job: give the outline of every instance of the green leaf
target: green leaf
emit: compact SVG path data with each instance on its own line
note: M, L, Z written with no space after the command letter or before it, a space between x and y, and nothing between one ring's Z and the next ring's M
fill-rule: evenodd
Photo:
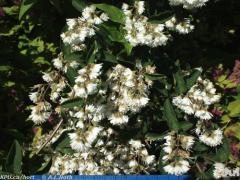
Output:
M205 145L199 142L196 142L193 148L195 152L196 151L199 151L200 152L208 150L208 147Z
M201 74L201 70L195 69L193 73L191 74L189 78L186 79L186 85L189 90L193 85L194 85Z
M178 132L179 127L176 115L173 107L169 99L166 99L164 103L164 111L167 121L167 123L170 129L176 131L174 132Z
M17 14L18 14L18 8L19 10L18 6L13 6L9 7L3 7L3 9L4 13L10 16Z
M224 137L223 142L221 146L217 151L215 155L213 157L214 160L220 162L224 162L228 160L229 158L230 152L230 148L229 143L227 138L225 138Z
M70 144L70 139L68 135L68 132L64 131L66 132L63 132L61 136L59 137L57 141L52 144L52 149L53 147L54 151L56 151L66 154L72 154L74 152L71 147Z
M164 75L155 73L156 74L147 74L147 72L144 76L148 79L153 81L157 80L155 81L159 80L162 80L166 78Z
M116 57L111 53L106 51L104 51L104 56L103 61L105 61L113 63L118 63L118 61Z
M130 43L126 42L122 44L124 45L124 46L128 56L131 55L131 54L133 47Z
M186 84L182 74L180 70L178 72L174 74L175 80L176 80L176 84L177 92L180 94L182 94L186 92L187 90Z
M69 100L62 103L61 106L63 108L70 108L82 106L84 102L83 99L79 98L74 99L70 100Z
M179 126L181 130L186 131L187 131L193 127L193 123L185 121L183 122L179 122Z
M120 9L114 6L106 4L95 4L96 7L101 10L105 12L113 22L118 22L116 23L124 24L125 15L124 14Z
M154 23L159 23L157 24L164 23L169 20L173 17L174 17L174 15L173 11L165 11L163 12L162 12L153 16L149 18L149 22Z
M0 68L0 72L10 71L14 69L13 68L12 66L5 65L1 65Z
M9 172L16 174L20 174L21 173L22 161L22 149L20 145L17 140L14 140L14 141L11 147L7 156L7 158L5 164L5 169Z
M76 70L70 67L68 67L66 75L69 81L70 85L72 85L72 87L75 83L75 79L78 74Z
M95 63L95 59L97 58L95 58L99 50L98 45L96 41L94 41L94 42L90 48L87 55L86 60L86 62L91 63Z
M106 36L112 41L114 42L118 42L123 43L121 42L126 42L124 38L124 35L115 24L108 23L104 23L101 25L101 29L105 35Z
M19 14L19 20L23 19L22 18L27 12L28 11L36 4L37 0L23 0L21 3Z
M101 25L100 24L101 35L105 38L106 38L110 41L114 42L118 42L122 44L127 55L130 55L132 51L133 46L128 42L126 40L124 36L124 29L117 27L116 24L106 22ZM105 40L106 42L106 39Z
M240 115L240 100L236 100L230 103L229 104L227 108L229 112L229 116L232 117L236 117Z
M85 0L72 0L72 4L75 9L81 12L82 12L82 10L86 7L86 3Z
M42 173L40 174L47 173L50 168L52 163L52 159L50 158L48 159L47 160L47 161L43 163L41 167L36 170L36 172L38 172L39 174Z
M57 10L57 11L61 13L62 12L61 5L61 0L50 0L50 2Z
M163 137L166 135L154 133L147 133L145 136L147 140L152 141L160 140L164 138Z
M240 122L237 122L227 127L224 133L228 136L233 136L240 140Z

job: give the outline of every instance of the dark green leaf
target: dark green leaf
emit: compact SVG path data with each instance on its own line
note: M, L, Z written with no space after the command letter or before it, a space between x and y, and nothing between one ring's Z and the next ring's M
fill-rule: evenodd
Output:
M131 54L133 47L130 43L127 42L123 43L123 44L127 53L127 55L131 55Z
M70 67L67 69L67 71L66 75L69 81L70 85L74 85L75 83L75 79L77 75L78 75L76 70Z
M62 134L54 144L53 142L52 148L56 151L61 152L65 154L67 153L71 154L75 151L73 151L70 145L70 139L68 135L68 132L64 131L66 132L63 132Z
M193 123L185 121L183 122L179 122L180 129L184 131L187 131L193 127Z
M158 14L151 17L150 17L149 21L152 23L159 23L157 24L161 23L164 23L169 20L173 17L174 17L174 15L173 11L165 11L163 12Z
M163 138L165 135L154 133L147 133L145 136L147 140L153 141L158 140L164 139Z
M22 161L22 149L19 143L17 142L19 141L14 140L14 141L10 149L6 159L5 165L5 169L9 172L16 174L20 174L21 173Z
M180 70L178 72L174 74L175 80L176 80L177 92L180 94L182 94L186 92L187 90L186 84L182 74Z
M156 74L145 74L145 77L150 80L154 80L152 81L157 80L162 80L166 78L164 75L155 73Z
M75 9L81 12L86 6L86 1L84 0L72 0L72 4Z
M61 107L66 108L72 108L77 106L78 107L82 106L83 102L83 99L79 98L77 98L75 99L69 100L62 103L61 106Z
M118 62L117 58L111 53L106 51L104 53L104 59L102 60L113 63L118 63Z
M200 151L198 152L205 151L209 148L207 146L199 142L196 142L193 149L195 150L193 151Z
M96 59L97 58L95 58L99 50L98 45L96 41L94 41L94 42L90 48L87 55L86 60L86 62L91 63L95 63Z
M170 129L176 131L174 132L178 132L179 127L176 115L172 105L169 99L166 99L164 103L164 112L166 117L167 123Z
M230 152L230 148L229 143L227 138L224 138L223 141L222 146L221 144L219 150L218 148L216 153L214 157L213 155L213 158L215 161L224 162L228 160L229 158Z
M201 74L201 71L197 69L196 68L192 74L191 74L189 78L186 79L186 84L188 89L189 89L194 85Z
M26 13L28 11L36 4L37 0L23 0L21 3L19 14L19 20L23 19L22 18Z
M57 11L61 13L61 11L62 13L61 4L60 0L50 0L50 2L57 10Z
M101 25L101 29L105 35L106 36L112 41L115 42L126 42L124 38L124 35L115 24L107 23L105 23Z
M106 4L95 4L95 6L99 9L103 11L107 14L108 14L109 18L114 22L115 22L119 23L124 24L125 15L124 14L120 9L114 6Z

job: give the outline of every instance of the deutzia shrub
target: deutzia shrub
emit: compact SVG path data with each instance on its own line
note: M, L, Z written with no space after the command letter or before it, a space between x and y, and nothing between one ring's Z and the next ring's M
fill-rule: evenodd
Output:
M206 168L213 167L215 162L222 158L224 151L228 150L228 143L216 118L212 112L213 107L220 101L221 96L214 85L199 68L191 69L181 65L180 61L169 59L167 49L171 49L175 39L179 37L183 38L196 29L194 16L190 14L183 17L173 13L167 18L154 21L155 14L150 13L144 1L136 1L132 4L123 3L121 9L115 6L106 4L92 4L81 9L80 17L67 19L67 25L61 34L61 52L52 62L53 68L43 74L42 78L44 83L35 85L29 96L34 104L31 108L31 114L29 118L37 125L42 125L43 132L37 133L32 148L32 155L44 155L51 163L48 172L54 174L142 174L156 173L180 175L189 173L202 177ZM182 5L187 9L204 6L206 1L171 1L170 5ZM216 174L211 171L212 176ZM52 128L47 127L48 123Z

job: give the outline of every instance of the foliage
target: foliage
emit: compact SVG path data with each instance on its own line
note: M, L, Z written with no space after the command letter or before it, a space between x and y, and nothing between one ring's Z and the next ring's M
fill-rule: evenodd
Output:
M65 154L70 157L75 151L71 146L71 138L67 135L76 131L70 124L70 120L76 121L68 112L74 112L75 108L85 107L86 103L106 103L105 95L93 94L86 98L80 97L70 98L68 94L75 84L76 79L79 75L77 70L84 68L91 64L103 64L101 77L98 83L98 89L104 89L108 80L108 71L120 64L135 73L142 73L144 82L152 82L147 93L150 100L146 107L142 107L138 113L128 112L129 124L121 126L112 124L105 118L101 124L113 129L116 134L112 135L114 143L126 144L130 139L138 139L145 145L150 155L154 155L159 167L155 165L148 171L161 174L166 173L163 168L165 165L162 161L165 135L177 135L195 136L195 143L192 148L189 162L192 168L188 173L201 178L212 178L214 162L229 163L233 166L239 166L239 144L240 90L238 82L234 82L232 72L226 69L233 66L233 60L239 57L240 47L238 42L240 29L239 28L240 17L238 11L240 3L233 0L223 0L209 1L204 7L189 10L179 6L170 6L168 0L146 1L145 16L149 18L149 27L171 20L174 16L180 24L188 18L190 25L194 25L194 30L189 30L189 34L181 34L176 30L164 30L164 34L171 35L165 46L159 46L152 48L145 44L140 46L133 44L125 37L127 33L125 27L126 15L121 9L123 1L108 0L97 1L93 0L89 1L77 0L68 1L56 0L43 1L35 0L23 0L21 3L17 1L0 1L0 44L2 48L0 54L1 61L0 66L1 101L0 108L1 137L5 140L0 147L1 165L1 171L17 174L21 173L28 174L49 172L56 158L60 157ZM221 93L222 97L220 102L210 106L211 112L214 116L210 123L213 128L222 128L226 137L224 138L222 144L216 147L210 147L196 139L199 137L191 131L196 128L198 118L187 115L171 102L174 97L186 95L191 88L197 83L200 76L211 79L218 87L217 92ZM63 57L66 64L77 62L78 68L66 66L68 71L57 70L58 74L66 79L68 83L67 88L61 91L61 96L69 99L61 103L58 99L51 103L54 112L48 117L43 125L34 124L32 130L32 122L27 118L32 107L28 99L30 88L39 83L43 83L40 77L43 72L51 73L55 71L52 65L51 59L56 58L59 52L63 53L57 57ZM96 36L88 37L84 42L86 49L80 52L73 52L71 45L63 42L59 35L67 31L65 24L65 19L79 17L86 6L94 4L99 13L107 13L109 20L97 25ZM51 98L52 92L47 88L45 94L48 102ZM155 72L145 72L145 67L156 67ZM59 124L60 128L54 134L53 140L49 138ZM129 173L146 173L137 170ZM132 5L134 1L124 1ZM213 68L217 64L223 64L214 69ZM52 141L42 147L48 140ZM111 92L108 87L107 94ZM209 74L214 70L214 75ZM201 66L203 71L197 68ZM50 86L49 82L44 82Z

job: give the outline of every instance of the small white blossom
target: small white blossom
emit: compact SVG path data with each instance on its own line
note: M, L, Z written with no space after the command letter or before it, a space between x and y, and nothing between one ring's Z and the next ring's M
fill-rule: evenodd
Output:
M190 167L189 162L185 160L181 160L174 162L163 167L164 171L165 171L169 174L178 175L176 176L181 175L182 175L189 171Z
M215 129L217 130L214 130L210 132L205 132L199 136L200 141L201 141L205 144L209 146L214 147L220 145L222 142L223 136L223 132L219 129Z

